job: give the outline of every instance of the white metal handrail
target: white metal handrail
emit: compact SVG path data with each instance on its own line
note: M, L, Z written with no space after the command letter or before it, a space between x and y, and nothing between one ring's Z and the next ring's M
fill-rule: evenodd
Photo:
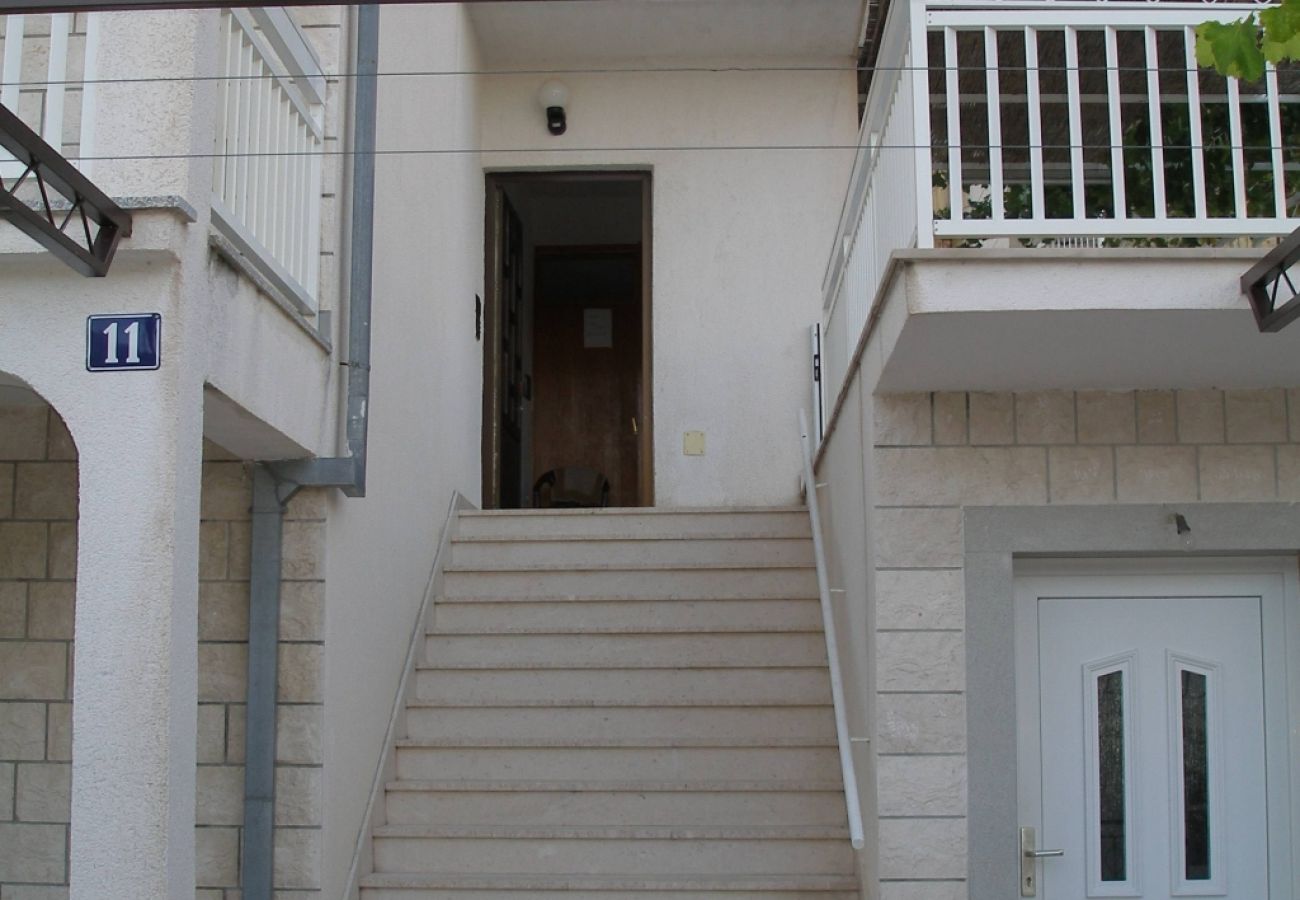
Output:
M817 578L826 646L839 753L851 844L856 850L865 847L864 829L847 720L843 683L821 526L815 478L812 462L812 441L809 431L806 411L800 409L799 416L805 490L810 516Z
M319 280L323 130L323 74L288 16L258 16L238 8L221 13L220 80L212 201L214 226L305 314L315 313Z

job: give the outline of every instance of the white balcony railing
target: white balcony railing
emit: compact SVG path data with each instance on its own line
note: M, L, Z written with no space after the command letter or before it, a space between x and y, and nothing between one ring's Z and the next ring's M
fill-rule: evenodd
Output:
M213 226L304 314L315 313L319 278L324 91L324 76L300 31L284 10L224 10L221 21L220 86L212 202Z
M1242 3L1102 2L1095 0L893 0L867 102L850 189L823 287L825 377L829 397L835 398L894 249L940 246L1005 246L1104 247L1121 243L1186 244L1278 237L1300 227L1300 68L1271 68L1259 84L1240 83L1196 68L1193 26L1210 19L1230 21L1250 12Z
M82 80L94 80L88 71L94 64L87 51L95 43L93 33L98 19L93 15L0 15L0 103L17 115L49 144L76 163L88 153L89 117L83 117L83 96L89 88ZM7 181L21 176L25 167L0 148L0 176Z

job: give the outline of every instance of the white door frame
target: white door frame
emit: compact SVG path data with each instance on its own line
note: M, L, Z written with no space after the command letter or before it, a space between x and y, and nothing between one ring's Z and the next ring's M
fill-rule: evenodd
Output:
M1268 788L1269 900L1300 900L1300 853L1294 849L1293 834L1300 838L1300 746L1293 754L1291 733L1300 727L1300 588L1295 556L1290 557L1147 559L1021 559L1015 561L1015 651L1019 667L1016 682L1018 783L1022 791L1017 803L1023 818L1042 805L1032 787L1040 784L1039 755L1034 743L1037 734L1038 678L1021 676L1026 669L1037 673L1038 636L1036 599L1040 591L1067 578L1087 577L1090 596L1123 596L1131 593L1135 582L1150 581L1172 596L1204 594L1260 596L1262 614L1266 776ZM1022 819L1022 825L1042 824Z

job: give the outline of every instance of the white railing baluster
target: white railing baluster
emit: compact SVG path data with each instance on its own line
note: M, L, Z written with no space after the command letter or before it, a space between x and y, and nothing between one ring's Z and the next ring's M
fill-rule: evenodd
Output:
M214 163L213 196L213 223L244 256L254 261L275 286L304 313L314 313L319 272L311 257L319 254L319 213L321 198L319 155L323 140L323 106L308 103L300 87L323 83L323 72L298 70L304 61L314 60L301 34L282 31L296 27L286 15L257 16L238 9L224 12L226 48L221 55L223 75L231 80L225 87L218 119L217 147L224 156ZM282 57L276 47L289 51Z
M24 40L25 20L23 15L7 16L3 64L0 68L0 75L3 79L3 84L0 88L0 103L10 110L17 111L20 91L21 73ZM24 167L6 150L0 147L0 178L13 179L21 175Z
M916 228L915 247L933 248L935 239L933 197L933 169L931 145L929 68L925 0L912 0L906 7L906 32L901 35L887 26L887 36L896 40L907 48L898 56L906 69L892 90L902 90L904 98L910 95L913 105L912 124L913 142L916 149L914 156L914 182L916 186ZM906 146L905 140L898 145Z
M93 180L96 154L97 105L99 90L100 13L84 14L85 28L83 70L84 83L81 95L81 132L79 136L79 168Z
M1195 218L1204 220L1208 218L1207 192L1204 159L1204 149L1199 69L1195 61L1195 29L1188 25L1184 30L1184 50L1188 98L1189 136L1191 152Z
M1218 123L1220 96L1202 98L1199 71L1194 61L1195 25L1204 20L1230 21L1240 16L1237 5L1133 2L996 2L992 0L902 0L890 6L877 67L868 94L846 201L822 285L826 395L829 404L841 401L842 375L865 327L870 329L893 251L951 241L1015 238L1060 247L1104 247L1108 239L1182 237L1209 240L1280 236L1300 227L1300 216L1285 207L1300 184L1292 171L1288 182L1284 122L1300 99L1283 92L1282 76L1270 66L1264 91L1242 98L1237 82L1227 81L1232 167L1206 174L1207 109ZM1028 174L1008 172L1003 119L998 39L1002 32L1023 34ZM974 49L977 34L984 40L988 146L977 145L963 132L962 99L979 103L979 79L959 75L964 56ZM1262 152L1246 158L1243 131L1256 120L1243 116L1243 102L1268 111L1272 215L1249 207L1247 190L1259 190L1267 174ZM963 207L970 156L988 153L991 217L974 219ZM1128 167L1150 161L1153 209L1128 209ZM1005 189L1020 188L1026 176L1032 215L1007 219ZM1124 148L1125 124L1134 125L1142 116L1150 119L1150 146ZM1210 188L1230 183L1235 186L1235 214L1211 205ZM949 207L936 218L934 174L947 168ZM1184 147L1190 158L1189 188L1170 179L1168 167L1182 163ZM1093 67L1105 62L1104 78L1081 75L1081 33ZM1145 59L1146 79L1120 74L1122 43L1125 62ZM943 51L942 78L928 70L931 38ZM949 147L932 147L931 122L946 123ZM1107 168L1115 215L1099 218L1095 205L1105 206ZM1068 124L1068 154L1048 152L1045 142L1057 143ZM1160 66L1185 68L1184 76L1163 78ZM1182 132L1183 102L1188 116L1187 137ZM1063 124L1055 114L1062 100L1066 106ZM1064 71L1056 57L1064 49Z
M992 216L993 221L1003 221L1005 214L1004 173L1001 119L1001 103L997 31L991 27L985 27L984 37L987 115L988 120L990 181L989 185Z
M74 48L72 38L76 21L72 13L54 13L34 18L20 14L0 17L5 25L3 58L0 62L0 102L60 153L71 153L71 147L79 148L70 162L82 170L94 128L93 85L85 83L96 69L97 19L92 15L86 19L86 33ZM0 177L13 180L24 172L25 166L7 151L0 149ZM80 119L79 133L64 133L68 118ZM71 75L79 69L78 82L70 81ZM76 108L70 117L69 106Z
M213 194L219 197L224 195L227 174L224 162L221 158L224 150L223 141L229 130L229 99L230 83L228 79L222 79L217 82L218 101L217 106L217 123L214 138L214 171ZM220 37L219 57L222 61L222 70L225 71L224 64L229 54L230 32L223 18Z
M1267 67L1266 76L1266 85L1270 138L1270 150L1273 178L1275 216L1281 219L1286 217L1288 213L1286 201L1287 195L1287 183L1283 152L1281 128L1281 117L1278 74L1275 66L1270 63Z
M1111 162L1111 176L1115 218L1119 220L1127 218L1127 208L1121 106L1121 98L1117 41L1117 29L1109 25L1104 27L1105 52Z
M303 198L303 212L302 216L305 251L307 255L304 284L309 286L314 293L319 283L319 272L321 253L321 187L323 172L323 142L313 142L309 142L309 156L306 160L307 166L307 178L306 191Z
M1024 30L1026 69L1028 130L1032 218L1047 218L1044 193L1044 162L1042 142L1042 119L1037 31L1028 25Z
M1149 26L1144 29L1150 126L1152 179L1155 219L1166 219L1168 211L1166 195L1160 75L1158 56L1157 33L1155 27Z
M1086 218L1084 159L1081 113L1081 95L1079 73L1078 33L1074 26L1064 28L1069 131L1070 137L1071 180L1074 219Z
M64 106L67 72L69 39L72 23L72 15L68 13L57 13L50 16L50 32L48 49L47 80L45 91L44 122L40 130L44 140L57 150L62 151L63 141Z
M948 138L948 159L949 218L955 221L964 218L964 187L962 167L961 116L959 77L960 73L957 35L956 28L944 28L945 64L946 111Z
M4 49L3 76L3 86L0 90L0 103L11 110L17 111L20 87L25 25L25 17L21 15L12 15L7 17Z
M1247 219L1246 169L1240 99L1240 86L1235 78L1226 78L1230 130L1231 154L1235 201L1235 213L1238 218Z

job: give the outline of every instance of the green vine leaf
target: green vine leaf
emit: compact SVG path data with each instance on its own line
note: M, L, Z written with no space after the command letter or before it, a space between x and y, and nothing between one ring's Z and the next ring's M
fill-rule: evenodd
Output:
M1300 60L1300 0L1289 0L1280 6L1262 11L1260 15L1260 23L1262 31L1261 50L1268 61L1275 64L1288 60Z
M1260 31L1253 14L1244 20L1228 23L1207 22L1197 27L1196 53L1198 65L1212 67L1222 75L1252 81L1260 80L1265 70L1265 57L1260 47Z

